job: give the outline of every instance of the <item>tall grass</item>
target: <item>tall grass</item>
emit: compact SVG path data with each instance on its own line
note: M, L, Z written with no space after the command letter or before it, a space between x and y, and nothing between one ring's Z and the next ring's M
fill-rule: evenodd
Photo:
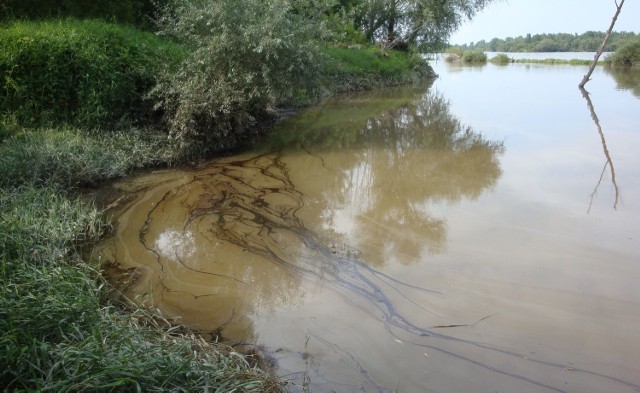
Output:
M183 161L187 156L189 149L174 140L155 132L136 129L105 133L89 133L74 129L45 129L41 130L25 130L21 134L8 138L0 147L0 188L25 184L49 185L63 189L94 184L98 182L123 176L135 169L152 166L169 165Z

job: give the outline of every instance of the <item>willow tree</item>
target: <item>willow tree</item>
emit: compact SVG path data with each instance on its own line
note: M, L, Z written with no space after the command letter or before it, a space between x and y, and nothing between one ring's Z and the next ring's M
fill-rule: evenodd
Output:
M472 18L494 0L362 0L352 6L355 24L363 33L366 39L371 43L378 42L389 48L395 48L413 46L423 51L433 51L441 49L447 42L450 36L464 21Z

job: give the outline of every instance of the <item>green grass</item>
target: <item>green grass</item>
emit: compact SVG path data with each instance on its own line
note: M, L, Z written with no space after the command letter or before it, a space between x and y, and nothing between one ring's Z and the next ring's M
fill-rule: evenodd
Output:
M86 133L77 129L40 129L36 130L26 130L5 140L0 146L0 187L20 186L24 184L47 185L66 190L76 187L90 185L102 181L124 176L136 169L153 166L165 166L184 161L187 156L187 148L157 132L132 129L127 131Z
M146 98L146 94L155 83L155 76L162 67L179 62L185 55L182 47L147 33L128 27L97 21L66 19L61 20L33 22L19 21L10 22L0 30L0 74L4 76L0 82L0 121L10 117L22 126L29 127L48 125L71 124L84 127L115 127L137 123L147 123L154 118L153 102Z
M357 46L352 48L332 47L324 48L322 52L330 58L327 76L332 82L332 91L349 91L404 84L432 78L434 74L428 63L417 55L406 51L383 50L378 47Z

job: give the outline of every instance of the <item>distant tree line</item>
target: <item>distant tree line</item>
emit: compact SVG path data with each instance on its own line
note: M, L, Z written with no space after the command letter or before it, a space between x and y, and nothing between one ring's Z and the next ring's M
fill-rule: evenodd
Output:
M489 41L483 40L462 45L457 45L464 51L472 50L477 51L504 52L590 52L597 51L605 36L604 32L589 31L582 34L557 33L553 34L540 34L521 36L515 38L511 37L504 39L494 38ZM620 47L633 40L640 38L640 35L633 32L613 32L607 45L604 51L614 52Z

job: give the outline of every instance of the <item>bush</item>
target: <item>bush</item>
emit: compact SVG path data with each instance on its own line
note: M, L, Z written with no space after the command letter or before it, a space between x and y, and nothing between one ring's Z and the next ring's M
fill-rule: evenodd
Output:
M316 44L324 31L309 10L301 11L293 8L292 2L285 0L265 2L261 0L253 0L242 2L214 2L198 1L184 2L172 9L168 10L160 20L161 33L173 37L190 48L190 55L180 66L177 72L170 70L164 73L161 83L154 89L155 96L160 99L162 108L170 114L173 134L181 139L191 136L207 136L210 145L220 143L240 132L251 121L251 117L274 103L291 98L303 91L311 93L320 86L319 76L323 61Z
M62 20L45 22L13 22L0 31L0 74L4 76L0 83L0 118L12 117L22 126L35 126L55 124L71 124L87 127L112 127L133 122L153 119L153 103L144 97L155 84L155 76L161 64L178 62L185 55L181 47L161 40L150 33L97 21Z
M499 53L490 60L491 62L495 64L499 64L503 65L512 62L512 61L508 56L508 55L503 53Z
M610 65L619 66L631 67L632 66L640 66L640 40L636 40L627 43L621 47L613 54L609 56L605 59L606 64Z
M462 57L462 62L467 63L471 63L478 64L485 63L487 62L487 58L486 53L477 51L472 51L474 52L464 52L463 56Z

